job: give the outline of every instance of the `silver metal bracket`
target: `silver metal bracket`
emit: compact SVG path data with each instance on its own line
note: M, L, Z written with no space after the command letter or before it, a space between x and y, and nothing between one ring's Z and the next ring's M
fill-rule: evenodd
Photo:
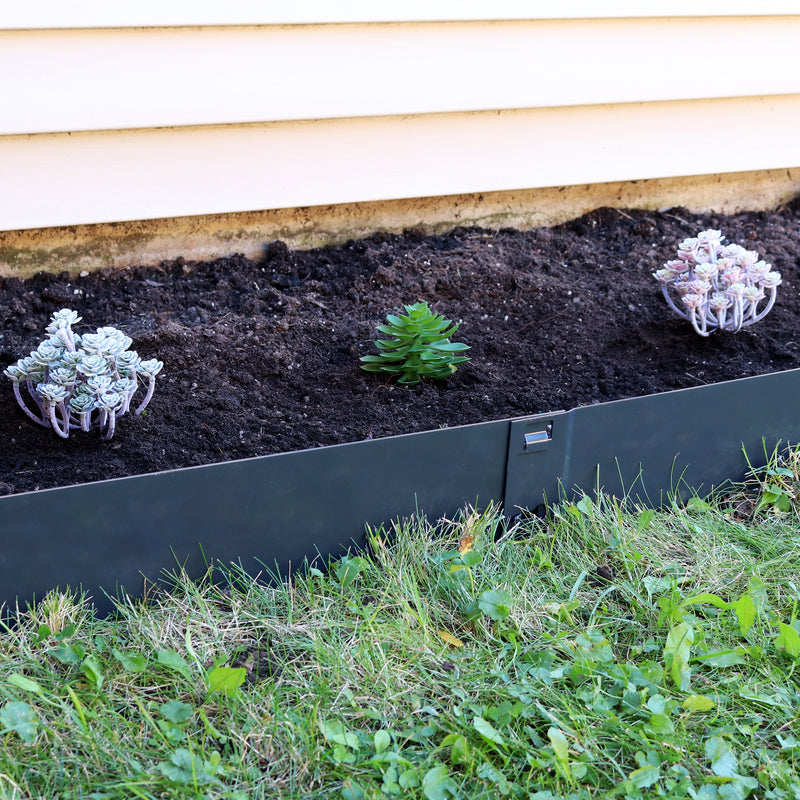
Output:
M524 448L526 452L533 451L538 451L552 439L553 422L551 421L541 429L528 431L524 431Z

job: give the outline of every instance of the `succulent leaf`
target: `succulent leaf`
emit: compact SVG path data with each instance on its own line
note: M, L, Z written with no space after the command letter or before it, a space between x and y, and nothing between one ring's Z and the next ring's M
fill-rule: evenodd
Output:
M53 383L40 383L35 389L45 404L47 406L56 404L67 399L69 395L69 390L67 387Z
M152 359L140 362L137 368L137 372L144 377L155 377L163 368L163 362L159 361L156 359Z

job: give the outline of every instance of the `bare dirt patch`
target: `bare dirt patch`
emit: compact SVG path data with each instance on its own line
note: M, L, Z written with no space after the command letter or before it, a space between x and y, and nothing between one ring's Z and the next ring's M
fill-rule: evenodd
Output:
M66 441L28 421L16 406L9 381L0 392L0 493L11 493L561 409L794 368L800 353L800 300L797 271L800 261L800 202L766 213L694 215L680 208L661 213L602 209L561 226L527 231L459 229L442 236L377 234L364 240L308 251L291 251L280 242L265 244L263 261L236 256L200 263L183 261L74 277L41 273L27 280L0 279L0 370L35 348L53 311L66 307L80 312L79 332L109 324L125 330L142 358L156 357L166 362L146 417L123 416L111 443L77 431ZM720 229L727 240L757 251L784 276L775 308L765 320L736 334L716 333L705 340L669 311L652 276L683 239L707 228ZM463 323L455 339L469 344L471 360L447 380L406 388L359 369L359 356L374 352L375 328L395 307L425 299L435 312Z

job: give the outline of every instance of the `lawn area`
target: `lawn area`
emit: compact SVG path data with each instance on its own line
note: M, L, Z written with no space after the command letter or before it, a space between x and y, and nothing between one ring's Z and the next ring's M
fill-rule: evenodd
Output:
M121 602L114 618L97 619L81 598L52 594L3 632L0 656L0 798L377 798L676 798L800 798L799 677L800 641L800 543L797 453L790 453L731 494L654 511L606 498L556 504L545 519L524 516L509 522L496 509L464 511L458 519L432 524L420 517L371 533L369 551L308 569L283 582L250 578L233 568L196 583L174 575L168 591L153 591L146 600Z

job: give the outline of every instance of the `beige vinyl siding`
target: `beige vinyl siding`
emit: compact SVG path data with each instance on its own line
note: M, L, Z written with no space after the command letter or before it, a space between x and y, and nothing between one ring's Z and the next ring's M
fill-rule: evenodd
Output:
M795 64L800 32L800 3L727 3L719 17L720 3L652 3L644 13L635 2L476 2L372 3L295 3L290 10L263 3L203 4L178 12L152 2L125 9L84 1L64 12L60 3L37 3L0 11L0 230L7 230L523 189L800 166L800 71Z
M362 25L136 30L0 31L0 62L3 77L0 134L33 133L345 118L649 102L800 93L800 69L797 64L800 18L557 20L481 23ZM746 58L752 42L769 42L769 58Z

